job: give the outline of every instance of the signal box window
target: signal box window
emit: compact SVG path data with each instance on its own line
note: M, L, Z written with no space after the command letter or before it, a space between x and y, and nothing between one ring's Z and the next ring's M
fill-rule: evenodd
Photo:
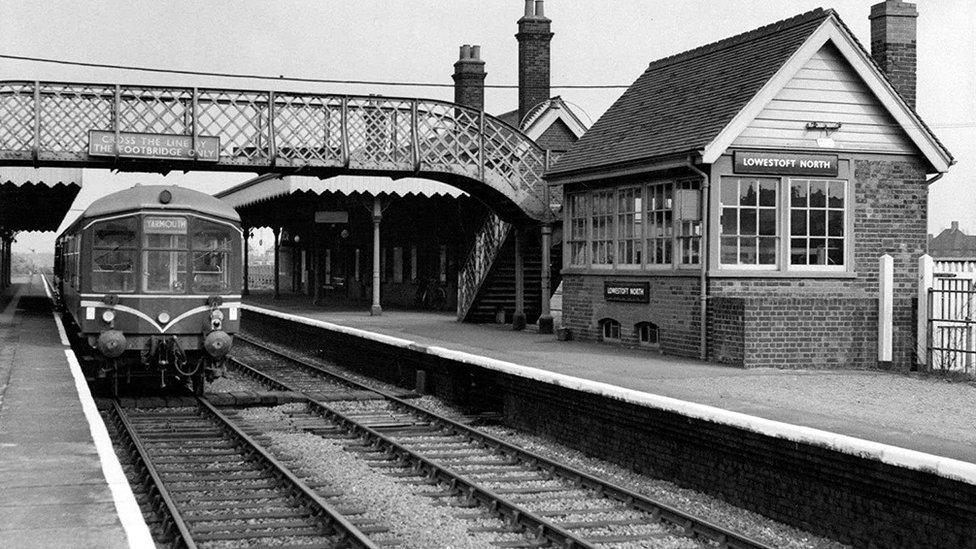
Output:
M143 260L145 266L143 276L143 291L154 293L186 293L187 251L187 219L183 217L150 216L145 218L143 224Z
M620 330L621 326L619 322L613 319L607 318L600 321L603 340L612 341L618 341L621 339Z
M132 292L135 288L134 268L136 255L136 218L132 217L96 223L93 228L92 261L92 292ZM72 241L74 245L74 253L78 254L76 243ZM76 280L77 272L73 272L72 277Z
M649 322L641 322L635 326L637 331L639 344L642 346L653 347L659 347L659 329L656 324Z
M193 271L193 278L192 291L196 293L227 293L230 289L230 275L229 262L233 230L228 226L207 221L196 220L192 239Z

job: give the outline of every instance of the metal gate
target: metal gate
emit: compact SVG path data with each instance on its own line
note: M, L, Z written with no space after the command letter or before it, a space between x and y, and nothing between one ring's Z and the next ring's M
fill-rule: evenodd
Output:
M976 372L976 290L971 272L941 272L933 274L932 285L928 290L927 333L927 363L931 370L952 371L970 374Z

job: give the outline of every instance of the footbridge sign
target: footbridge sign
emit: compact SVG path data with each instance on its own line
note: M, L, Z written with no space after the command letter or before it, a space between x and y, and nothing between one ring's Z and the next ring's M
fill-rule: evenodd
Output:
M332 176L342 173L385 175L393 177L420 176L449 183L483 200L500 215L515 219L544 220L552 214L546 201L542 176L547 167L546 153L520 131L483 112L448 102L425 99L244 90L20 81L0 81L0 165L69 166L153 172L177 170L231 171Z

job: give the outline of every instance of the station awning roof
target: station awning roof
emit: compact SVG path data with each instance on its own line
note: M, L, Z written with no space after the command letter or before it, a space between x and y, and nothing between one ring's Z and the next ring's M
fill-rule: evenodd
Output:
M347 195L360 194L375 196L406 196L413 195L429 197L438 196L448 196L452 197L467 196L464 192L449 185L427 179L413 178L392 179L388 177L342 175L326 179L307 176L279 176L275 174L268 174L250 180L214 195L238 209L292 194L302 192L320 194L328 192Z
M0 167L0 228L15 231L53 231L58 228L82 187L82 168L52 168Z

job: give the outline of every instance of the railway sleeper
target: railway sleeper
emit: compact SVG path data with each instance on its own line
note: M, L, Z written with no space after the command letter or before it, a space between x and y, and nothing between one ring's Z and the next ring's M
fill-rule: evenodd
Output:
M273 491L269 490L251 490L243 488L241 489L227 489L221 490L221 493L214 493L206 495L202 494L198 496L190 497L186 497L190 494L201 492L215 492L212 490L201 490L183 491L179 492L178 498L192 499L192 501L197 502L236 501L241 501L265 499L277 497L287 497L287 495L277 490Z
M535 548L540 547L544 547L549 545L549 540L529 539L528 538L524 540L500 541L493 541L489 544L496 547L510 549Z
M610 520L580 521L572 522L556 522L557 525L564 529L570 530L599 528L617 526L635 526L649 524L647 520L625 519L612 519Z
M574 491L579 489L575 487L551 486L553 487L527 487L505 488L495 488L491 490L497 494L517 494L521 495L545 493L554 493Z
M166 480L167 488L171 493L196 492L211 490L236 489L269 489L279 486L278 481L271 479L240 479L247 483L242 485L234 484L239 479L225 479L209 481L199 481L195 480L178 481Z
M288 518L311 517L312 515L308 510L300 508L285 508L265 510L260 510L260 508L250 508L256 510L252 511L230 511L219 513L207 513L199 511L189 511L183 513L184 518L197 521L224 520L240 520L263 519Z
M231 463L247 463L247 459L239 454L235 454L206 456L206 460L201 458L205 455L189 453L191 454L186 454L162 457L157 458L153 458L154 465L163 464L182 464L191 463L195 461L203 463L220 463L224 464Z
M330 539L322 527L308 527L304 528L300 528L277 530L278 529L254 530L245 530L241 529L227 530L220 532L206 533L198 536L194 536L195 541L234 541L239 540L243 541L255 538L289 538L298 537L319 538L325 541L329 541Z
M272 518L261 517L257 519L246 519L250 522L242 524L228 524L242 520L233 518L221 519L202 518L197 521L212 524L192 525L188 526L192 533L205 533L222 532L230 530L237 531L245 531L275 529L307 528L317 520L310 515L305 517L291 518Z
M172 471L160 474L168 484L193 483L223 482L234 481L250 481L271 478L268 474L262 471L254 470L248 470L246 471L234 471L221 474L195 475L196 474L185 475L180 471Z

